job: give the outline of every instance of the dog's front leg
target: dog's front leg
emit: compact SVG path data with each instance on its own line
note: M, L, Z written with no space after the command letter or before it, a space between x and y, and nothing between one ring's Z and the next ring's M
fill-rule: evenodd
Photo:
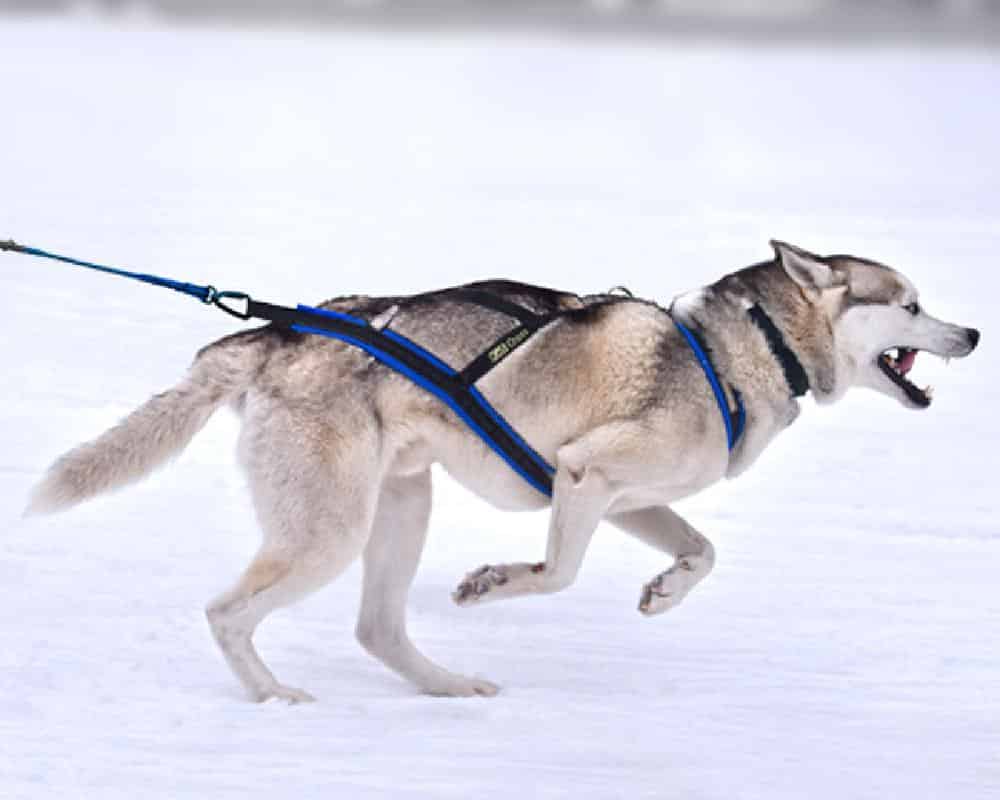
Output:
M695 585L708 575L714 565L715 555L712 543L666 505L611 514L607 518L612 524L649 545L675 557L674 565L644 585L641 591L638 610L645 615L659 614L679 604Z
M468 574L452 594L455 604L464 605L533 593L550 593L562 590L573 583L596 527L613 499L610 485L603 471L597 466L574 466L571 454L561 454L553 486L553 497L545 561L540 563L520 563L484 566Z

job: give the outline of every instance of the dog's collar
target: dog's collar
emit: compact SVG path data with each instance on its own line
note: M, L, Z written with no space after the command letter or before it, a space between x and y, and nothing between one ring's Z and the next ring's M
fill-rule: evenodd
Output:
M766 312L757 303L747 308L747 312L753 321L761 330L767 340L770 349L780 365L789 388L794 398L805 395L809 391L810 383L808 376L800 360L788 346L781 332Z

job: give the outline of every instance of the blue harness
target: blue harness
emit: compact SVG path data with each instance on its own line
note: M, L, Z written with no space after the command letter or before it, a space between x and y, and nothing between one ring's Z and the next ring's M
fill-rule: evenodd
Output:
M87 262L20 245L10 240L0 242L0 251L11 251L52 259L168 288L194 297L240 319L261 319L298 333L318 335L343 341L359 348L406 377L445 403L482 441L537 491L551 497L554 468L536 452L476 389L475 382L527 341L534 333L560 317L565 311L540 315L474 286L445 290L444 296L486 306L519 320L519 325L499 338L461 371L456 369L405 336L391 330L374 327L365 319L340 312L303 305L292 308L257 301L242 292L219 291L209 284L204 286ZM728 449L733 450L745 428L745 410L739 392L731 388L737 409L731 411L705 346L697 334L674 319L675 325L689 344L713 390L726 429Z
M674 318L675 325L684 337L691 348L704 372L715 396L724 424L726 432L728 449L732 451L742 436L745 426L746 413L741 395L734 387L730 387L736 406L735 410L730 409L723 389L710 359L703 341L692 331Z
M407 377L449 406L470 429L528 483L546 496L551 496L554 468L528 444L470 382L463 380L461 373L408 338L391 330L373 328L366 320L333 311L300 305L296 309L307 315L314 315L320 319L293 323L289 327L296 332L319 335L340 340L358 347L382 363ZM355 329L334 328L321 323L327 320L345 322ZM416 358L418 362L405 358L393 344ZM509 355L512 348L502 355L502 359ZM511 334L505 334L505 340L511 338Z

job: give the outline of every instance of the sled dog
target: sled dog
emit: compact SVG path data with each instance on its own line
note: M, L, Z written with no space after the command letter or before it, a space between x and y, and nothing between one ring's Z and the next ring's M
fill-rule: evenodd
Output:
M873 261L845 255L821 256L775 240L773 257L675 299L670 308L618 294L582 296L503 280L473 284L539 314L560 314L482 378L477 388L555 470L551 500L531 487L467 428L450 409L423 388L350 344L269 325L231 335L201 349L181 383L154 397L107 432L58 458L32 493L28 512L54 512L140 479L183 449L218 407L229 404L242 418L239 453L263 536L259 550L237 582L206 607L209 626L231 669L253 699L311 700L309 693L280 683L257 654L251 637L268 613L326 585L360 555L364 564L363 594L356 634L365 650L424 692L437 695L494 695L497 685L454 673L424 657L406 634L405 603L424 545L431 504L431 466L436 463L464 486L501 510L551 508L545 561L486 566L466 574L452 596L459 606L564 589L572 584L595 529L602 519L667 555L670 564L639 591L639 612L653 616L676 606L713 568L713 544L670 508L671 503L745 471L799 413L798 395L808 389L820 405L835 402L852 386L873 389L912 409L928 408L933 395L908 377L920 351L946 358L968 356L979 342L978 330L941 321L924 310L914 286L898 271ZM495 310L451 298L447 290L408 297L341 296L321 307L354 315L404 335L451 365L467 364L511 327L511 319ZM722 402L743 406L746 426L730 451ZM717 396L681 325L699 336L724 397Z

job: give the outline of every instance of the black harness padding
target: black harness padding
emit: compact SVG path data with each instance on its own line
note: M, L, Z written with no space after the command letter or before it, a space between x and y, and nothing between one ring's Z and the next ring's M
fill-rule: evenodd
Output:
M529 339L538 328L534 325L522 325L504 334L465 367L460 373L460 378L465 385L472 385L521 345Z
M536 325L543 317L530 310L496 293L484 290L466 287L456 287L438 293L443 299L456 300L472 303L496 311L519 321L524 325Z
M794 397L804 396L809 390L810 382L807 374L801 362L795 354L788 346L780 331L771 319L761 307L755 304L748 309L748 314L762 331L766 338L770 348L782 368L786 381Z
M496 293L481 289L464 287L445 290L441 294L444 298L472 303L496 311L521 322L517 327L503 334L460 371L460 378L466 386L471 386L531 338L534 333L563 315L566 311L555 311L550 313L540 314L511 301Z

